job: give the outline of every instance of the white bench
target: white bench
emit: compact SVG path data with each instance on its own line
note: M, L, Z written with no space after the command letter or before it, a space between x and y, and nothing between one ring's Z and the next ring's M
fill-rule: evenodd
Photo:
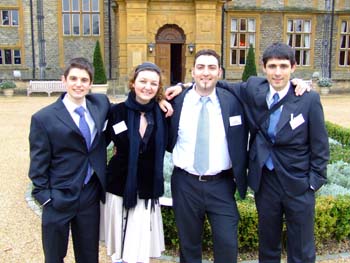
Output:
M27 88L27 96L34 92L44 92L48 93L48 96L50 96L52 92L65 92L66 90L66 88L62 81L31 81L30 80L29 85Z

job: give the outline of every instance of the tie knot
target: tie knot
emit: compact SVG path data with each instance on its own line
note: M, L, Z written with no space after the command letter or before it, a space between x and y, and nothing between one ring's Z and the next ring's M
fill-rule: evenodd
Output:
M204 105L211 99L208 97L201 97L200 100L200 102Z
M79 106L81 107L77 107L75 110L75 111L80 117L84 117L85 110L83 106Z
M279 94L276 92L273 96L273 103L277 103L279 99Z

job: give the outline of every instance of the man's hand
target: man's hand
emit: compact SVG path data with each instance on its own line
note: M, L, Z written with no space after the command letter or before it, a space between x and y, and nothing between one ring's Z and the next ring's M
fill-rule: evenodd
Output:
M159 103L159 105L162 110L162 111L166 113L165 116L165 117L169 117L172 116L173 112L173 108L169 102L168 102L164 99L162 99Z
M301 79L295 78L291 80L292 84L296 86L295 91L296 96L300 96L304 94L305 91L310 92L311 88L311 86L307 83Z
M182 92L182 87L180 85L176 85L174 86L168 87L165 91L165 96L167 100L171 100Z

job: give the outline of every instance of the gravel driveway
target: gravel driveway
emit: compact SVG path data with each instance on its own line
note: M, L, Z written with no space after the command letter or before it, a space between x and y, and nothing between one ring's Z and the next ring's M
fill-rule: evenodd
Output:
M20 96L11 98L7 98L0 96L0 205L0 262L11 263L17 263L21 262L30 263L37 263L44 262L41 245L41 239L40 220L39 216L30 209L25 199L26 192L30 181L27 176L29 160L28 138L30 119L31 115L39 109L55 101L58 97L41 97L35 95L31 97ZM322 99L324 106L326 118L350 128L350 95L346 96L341 96L329 96ZM350 262L349 254L346 254L342 260L339 256L332 260L322 260L318 262ZM105 255L104 247L101 246L100 263L111 262ZM72 248L70 247L66 258L66 262L73 263Z

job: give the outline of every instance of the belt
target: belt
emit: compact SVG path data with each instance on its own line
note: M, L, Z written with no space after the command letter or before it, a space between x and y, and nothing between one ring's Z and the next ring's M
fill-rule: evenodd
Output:
M221 171L220 173L213 175L198 175L192 174L186 171L185 170L175 166L174 169L175 171L180 172L195 178L202 182L218 180L219 179L227 177L232 177L232 170L230 169Z

